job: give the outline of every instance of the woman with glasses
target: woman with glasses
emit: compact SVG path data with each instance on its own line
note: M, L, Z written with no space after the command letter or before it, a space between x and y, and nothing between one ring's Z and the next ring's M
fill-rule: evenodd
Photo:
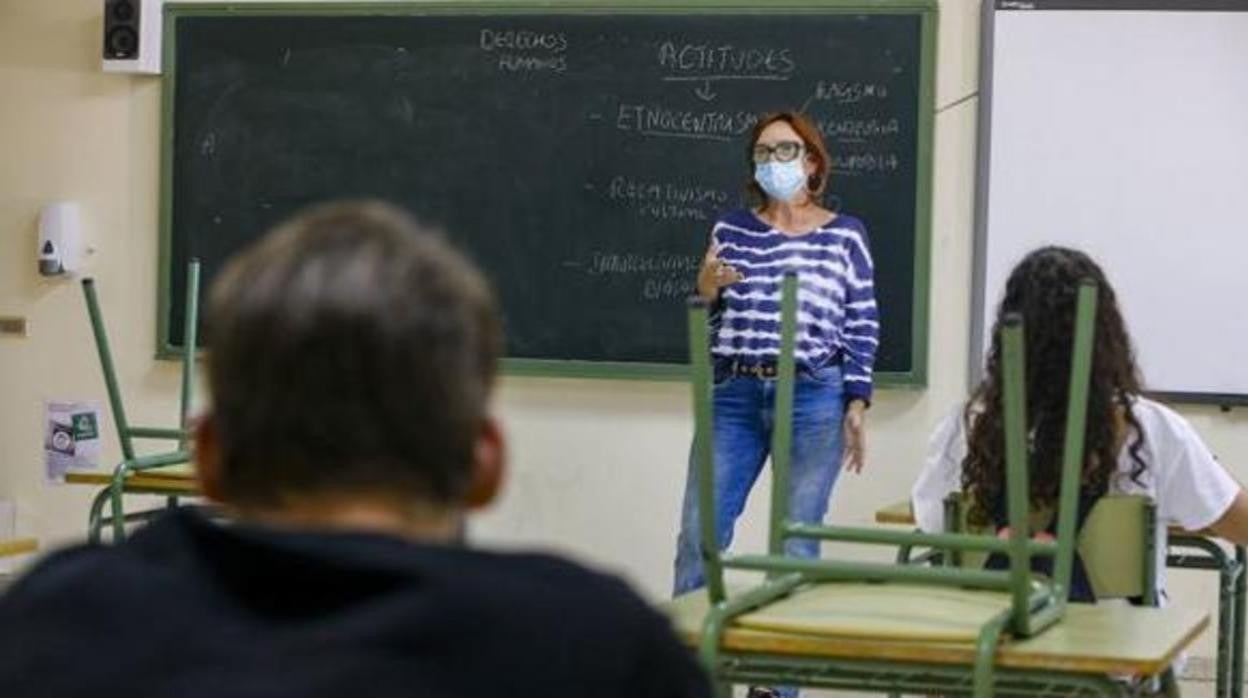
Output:
M722 548L730 543L735 522L769 454L780 340L781 277L788 269L798 272L799 300L796 355L797 369L789 518L808 523L822 522L841 465L856 473L862 470L864 455L864 414L872 394L872 369L878 344L879 325L873 282L873 265L864 224L853 216L829 210L819 203L829 176L830 158L818 129L799 113L783 112L764 116L753 129L747 150L751 176L748 187L757 207L730 212L717 221L697 282L699 294L712 304L711 352L715 368L713 408L718 540ZM675 593L681 594L704 585L700 553L695 473L690 466L675 565ZM786 546L789 553L813 558L819 549L816 540L790 540Z

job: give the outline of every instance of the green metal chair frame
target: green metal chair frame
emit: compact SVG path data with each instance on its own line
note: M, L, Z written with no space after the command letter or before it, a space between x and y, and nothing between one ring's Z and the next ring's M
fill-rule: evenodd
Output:
M129 488L126 481L131 474L190 462L188 417L193 400L195 358L197 338L200 265L198 259L191 259L187 268L185 318L181 364L181 386L179 428L160 428L131 426L127 416L97 295L93 277L82 280L85 299L123 459L114 469L111 484L99 492L92 502L89 516L88 535L90 542L100 542L102 527L111 523L113 542L119 542L125 539L127 523L149 520L161 510L126 514L124 504L124 493L142 493L140 489ZM137 439L176 441L176 450L138 456L133 441ZM179 505L178 497L170 495L166 501L168 509ZM110 516L103 516L104 505L109 504Z
M698 652L716 681L719 696L731 695L727 681L860 688L885 692L969 692L977 698L1014 693L1027 696L1039 688L1105 695L1124 695L1123 685L1110 677L996 670L994 653L1003 634L1029 638L1058 622L1065 612L1075 544L1076 507L1084 448L1084 434L1098 289L1086 280L1079 289L1058 510L1057 542L1037 542L1028 537L1029 493L1026 438L1023 317L1007 316L1003 327L1004 401L1009 539L965 533L932 534L861 527L813 525L787 519L794 393L797 275L789 271L783 278L781 340L772 447L772 489L767 555L738 555L719 552L715 519L712 391L706 302L692 299L688 315L689 344L693 368L693 403L696 422L694 456L697 469L701 544L711 609L705 618ZM981 627L976 645L977 655L968 683L966 667L959 667L751 655L723 650L723 634L733 620L787 596L805 584L834 581L923 584L1009 592L1011 605ZM1005 553L1011 562L1008 571L969 570L950 566L930 567L785 556L784 541L794 538L892 546L925 547L956 551ZM724 582L724 570L745 570L766 573L764 583L729 597ZM1055 572L1051 580L1034 579L1029 567L1033 556L1053 556Z
M1076 551L1081 552L1094 591L1099 599L1139 597L1144 606L1158 606L1157 588L1156 508L1151 500L1141 495L1120 495L1108 494L1095 504L1082 531L1077 534L1074 543ZM964 494L959 492L949 495L944 502L944 530L951 532L972 532L991 535L992 531L972 525L968 520L968 503ZM932 551L937 554L928 558L939 564L975 568L982 568L986 555L976 553L966 554L955 551ZM1137 558L1134 565L1125 563L1122 557ZM1111 550L1106 550L1109 538L1113 541ZM1084 549L1085 541L1092 549Z

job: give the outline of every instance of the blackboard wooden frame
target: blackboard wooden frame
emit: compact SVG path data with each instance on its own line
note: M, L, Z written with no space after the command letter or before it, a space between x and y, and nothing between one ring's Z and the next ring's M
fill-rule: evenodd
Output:
M761 3L756 0L610 0L602 3L583 0L519 0L510 3L497 0L395 0L388 2L186 2L165 4L164 15L159 231L159 247L156 357L166 360L182 356L182 349L167 342L172 304L172 247L174 138L173 123L176 89L177 19L188 17L219 16L257 16L295 14L306 16L343 15L431 15L622 14L649 15L809 13L813 14L900 14L920 17L920 61L915 206L915 248L911 356L910 371L876 373L876 386L915 389L926 387L927 376L934 111L938 12L937 0L789 0ZM502 370L507 375L606 379L687 380L690 368L685 364L674 364L504 358Z

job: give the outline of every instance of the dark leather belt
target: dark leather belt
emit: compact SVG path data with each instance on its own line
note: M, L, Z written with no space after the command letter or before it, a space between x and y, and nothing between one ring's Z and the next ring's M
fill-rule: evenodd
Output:
M778 375L778 365L774 363L747 363L733 360L727 364L727 370L732 376L739 377L750 377L762 379L775 379Z
M760 379L774 379L778 377L778 364L774 362L747 362L739 360L727 360L718 365L716 373L720 375L718 371L723 371L728 375L739 377L748 377ZM841 352L837 352L829 361L820 366L835 365L840 365L843 357ZM799 365L794 372L799 375L808 374L817 369L813 369Z

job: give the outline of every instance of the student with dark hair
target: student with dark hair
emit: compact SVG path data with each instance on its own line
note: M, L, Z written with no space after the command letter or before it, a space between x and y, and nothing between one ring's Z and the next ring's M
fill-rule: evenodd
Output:
M1131 341L1112 286L1100 266L1084 253L1067 248L1045 247L1030 253L1011 271L997 315L997 327L1013 312L1024 317L1027 353L1025 382L1031 505L1039 510L1053 507L1058 498L1077 293L1083 279L1095 282L1098 294L1080 499L1080 520L1099 497L1112 493L1144 495L1155 501L1159 591L1164 591L1165 531L1170 524L1194 531L1207 530L1237 544L1248 544L1248 494L1213 457L1195 430L1182 416L1144 395ZM995 328L984 377L968 402L936 428L924 467L912 491L912 505L919 527L932 533L944 529L943 502L950 493L961 492L968 498L971 523L1000 529L1004 526L1005 466L1002 403L1002 348ZM1072 600L1091 601L1091 585L1072 579Z
M396 210L378 203L341 203L315 208L283 225L228 265L214 284L208 306L210 410L196 428L196 465L204 494L227 512L227 525L186 510L172 512L115 547L81 546L54 554L25 576L0 602L0 694L6 698L105 695L194 697L199 696L456 696L698 697L710 695L703 675L663 618L619 581L548 556L475 552L459 541L465 513L494 500L504 472L504 437L489 407L502 340L498 312L488 284L466 260Z

